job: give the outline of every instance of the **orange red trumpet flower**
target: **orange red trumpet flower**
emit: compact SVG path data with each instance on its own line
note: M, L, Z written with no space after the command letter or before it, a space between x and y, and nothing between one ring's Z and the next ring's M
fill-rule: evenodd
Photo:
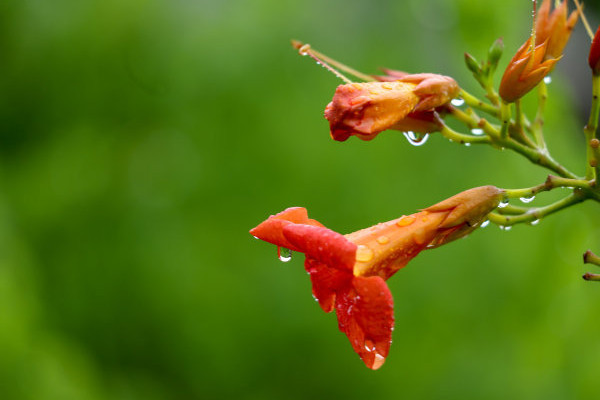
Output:
M326 228L317 221L309 218L306 209L299 207L289 208L278 214L273 215L250 231L252 235L267 242L306 254L305 267L311 278L313 294L325 312L336 311L339 329L348 337L353 348L367 366L373 370L382 366L389 352L394 324L393 299L385 281L403 267L422 250L442 245L466 235L476 228L499 203L503 195L503 191L493 186L484 186L465 191L412 215L405 216L349 234L343 235Z

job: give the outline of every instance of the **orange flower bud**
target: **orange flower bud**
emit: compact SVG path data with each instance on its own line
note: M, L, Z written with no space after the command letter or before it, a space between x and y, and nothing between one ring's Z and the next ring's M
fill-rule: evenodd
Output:
M383 131L389 129L410 130L424 133L431 132L440 128L431 114L426 114L437 107L443 106L458 95L460 89L455 81L451 78L434 74L423 74L411 75L400 73L402 77L396 76L392 79L381 82L352 83L338 86L332 101L325 109L325 117L329 120L332 139L343 141L354 135L363 140L370 140Z
M522 97L537 85L550 71L558 60L558 58L550 58L544 61L546 57L548 41L546 41L532 49L530 37L519 49L508 65L502 78L499 89L499 93L503 100L510 103Z
M546 54L544 59L559 58L562 54L564 48L570 37L571 33L579 18L579 10L574 10L567 19L567 2L563 1L550 13L551 4L551 0L544 0L538 12L535 28L536 28L536 46L547 41L547 47Z
M342 142L353 134L364 140L371 140L379 133L389 128L402 119L415 108L419 101L418 96L412 92L417 85L398 82L369 82L365 83L353 83L338 86L332 101L325 109L325 117L329 120L332 138Z
M256 237L279 246L284 246L306 254L305 267L311 278L313 294L325 312L336 310L339 329L346 334L354 349L369 368L376 369L382 365L389 352L394 321L393 299L385 281L425 249L439 246L466 235L476 228L499 203L503 195L503 191L493 186L484 186L465 191L412 215L405 216L346 235L342 235L324 227L316 221L309 219L305 208L291 208L269 218L249 232Z

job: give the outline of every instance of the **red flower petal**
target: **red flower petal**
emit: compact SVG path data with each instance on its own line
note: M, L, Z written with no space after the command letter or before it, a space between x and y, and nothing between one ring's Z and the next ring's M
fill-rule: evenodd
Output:
M291 207L275 215L272 215L266 220L250 231L252 235L264 241L296 251L301 251L291 244L283 235L283 229L286 225L293 224L305 224L317 226L324 226L317 221L308 218L307 211L304 207Z
M315 298L321 307L326 312L330 312L333 310L336 298L336 293L341 292L346 292L351 289L351 284L353 276L351 272L334 268L331 268L311 257L306 257L305 264L305 268L310 276L312 284L312 291Z
M283 235L285 239L300 251L306 254L307 258L311 257L333 268L352 271L355 261L357 245L349 241L342 235L327 228L300 224L289 224L283 228Z
M393 298L384 280L380 277L373 276L371 277L354 277L352 281L352 289L337 294L336 301L336 312L338 319L339 329L347 335L353 348L359 355L368 368L377 369L382 365L389 352L394 322L393 307Z

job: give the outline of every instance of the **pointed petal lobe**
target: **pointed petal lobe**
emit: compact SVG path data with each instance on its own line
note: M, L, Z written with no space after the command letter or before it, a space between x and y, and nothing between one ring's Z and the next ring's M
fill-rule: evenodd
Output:
M338 319L339 329L347 335L353 348L359 355L367 367L377 370L384 362L389 352L394 323L393 306L393 298L384 280L380 277L373 276L371 277L354 277L352 281L352 289L338 295L336 302L336 312Z

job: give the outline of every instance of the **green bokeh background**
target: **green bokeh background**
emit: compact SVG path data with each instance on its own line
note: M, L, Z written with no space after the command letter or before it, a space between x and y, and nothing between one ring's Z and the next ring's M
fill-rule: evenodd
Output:
M515 226L509 233L491 226L453 244L420 255L388 282L394 295L397 326L391 352L384 367L376 372L366 369L337 327L334 315L325 315L313 301L300 254L284 265L277 260L274 247L254 240L247 231L271 214L296 204L309 208L310 215L342 234L409 213L470 187L487 184L508 187L532 186L544 180L546 172L509 152L451 144L436 134L422 147L411 147L399 133L389 132L368 143L352 139L342 144L331 141L322 112L339 81L290 49L289 38L297 38L365 72L375 72L379 66L452 75L470 91L480 94L462 63L464 50L481 58L494 39L503 35L507 50L501 68L529 33L530 0L291 1L139 0L8 0L0 3L0 393L2 399L474 399L595 399L600 361L600 286L582 281L581 254L588 248L600 250L598 204L584 204L546 219L536 226ZM567 166L581 173L584 164L581 128L585 120L587 95L573 87L575 76L590 82L584 56L589 43L580 24L552 81L546 126L550 146ZM534 200L543 205L557 196L549 194Z

